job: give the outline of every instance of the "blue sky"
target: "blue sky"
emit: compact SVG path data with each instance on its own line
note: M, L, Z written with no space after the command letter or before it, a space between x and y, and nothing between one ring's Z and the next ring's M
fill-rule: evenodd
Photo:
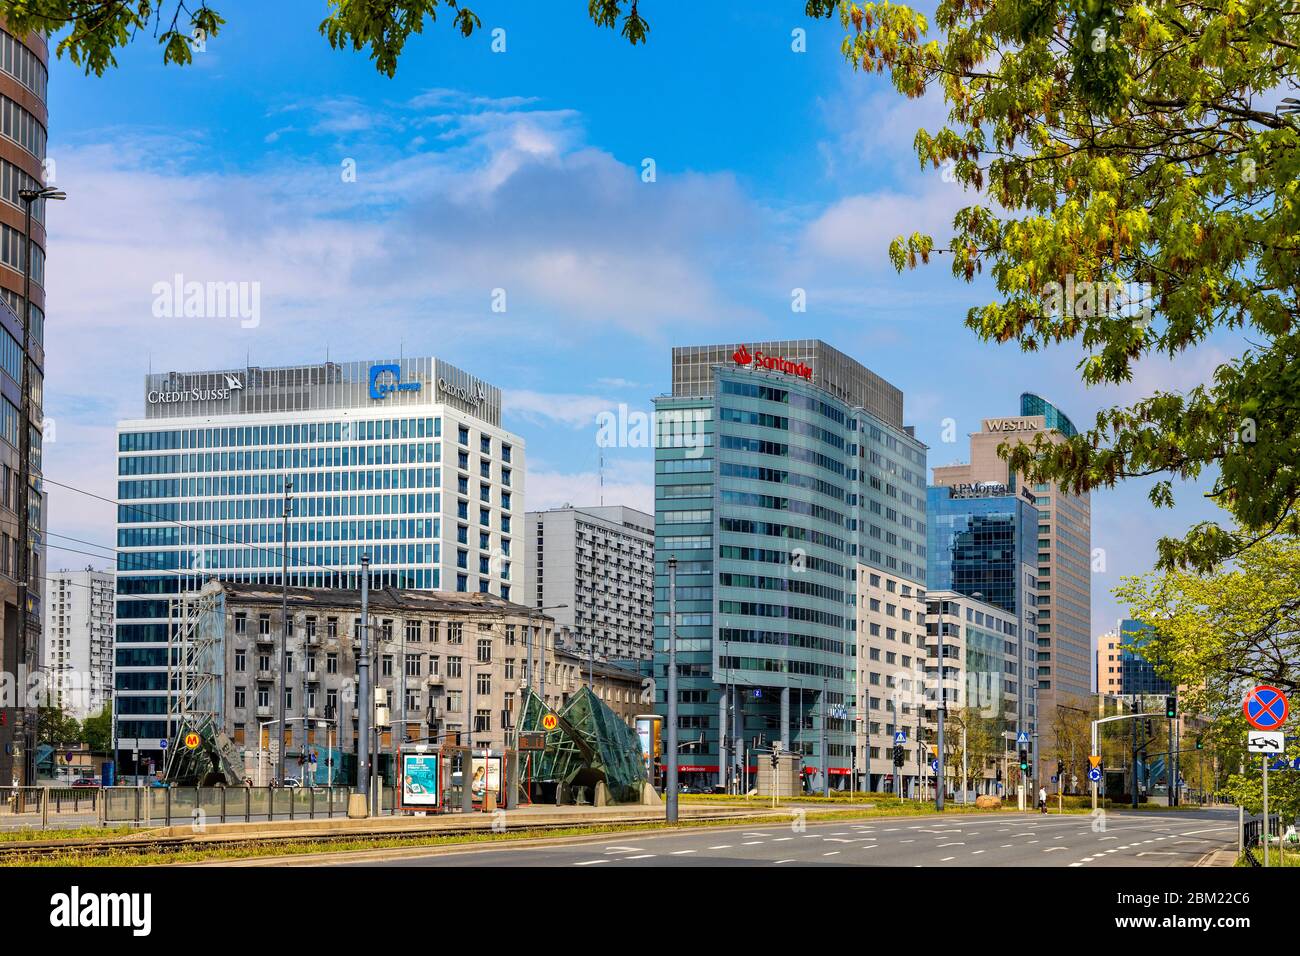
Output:
M911 145L917 127L939 128L942 102L902 99L882 77L854 73L839 54L839 23L806 21L799 2L738 6L653 3L649 45L636 48L591 24L582 1L477 6L485 29L466 41L442 21L409 42L394 81L377 74L365 54L332 51L316 31L326 5L312 0L267 4L221 0L227 25L188 68L164 67L153 41L143 37L104 78L86 77L64 59L51 66L49 154L69 201L50 211L47 412L57 424L45 464L50 477L114 497L113 424L141 414L144 372L279 363L436 353L506 389L507 425L527 439L529 508L593 502L598 494L596 415L624 404L643 412L668 386L671 345L790 337L823 337L904 390L907 416L939 465L966 460L966 436L987 416L1016 414L1023 389L1046 395L1083 425L1104 405L1204 381L1232 347L1216 339L1176 361L1148 360L1123 388L1085 390L1075 374L1076 347L1033 354L980 343L961 325L967 308L991 298L988 285L953 280L942 263L899 277L885 259L886 244L899 232L944 230L954 210L975 200L934 170L919 170ZM1189 488L1175 512L1152 512L1144 500L1149 481L1093 495L1093 545L1106 550L1106 571L1093 576L1093 633L1109 628L1121 612L1108 593L1122 575L1149 569L1157 537L1215 515ZM178 274L187 280L258 283L260 320L156 318L152 288ZM112 507L53 488L50 530L107 545L114 539ZM645 448L605 452L605 500L652 508L652 468ZM81 565L84 555L51 551L52 565ZM807 53L793 52L791 30L807 29ZM791 311L794 289L806 291L807 312ZM495 27L505 28L505 53L491 51ZM955 421L958 442L943 442L944 420ZM506 290L506 312L491 311L496 289ZM654 161L655 181L642 181L646 159Z

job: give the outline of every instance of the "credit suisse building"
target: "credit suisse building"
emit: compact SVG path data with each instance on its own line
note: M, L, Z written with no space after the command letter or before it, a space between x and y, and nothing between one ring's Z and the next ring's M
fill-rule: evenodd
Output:
M751 751L778 742L803 755L804 767L829 773L832 786L847 786L853 769L863 770L863 755L855 752L855 721L863 719L857 698L856 579L868 568L878 568L921 592L926 578L926 448L903 423L903 393L855 360L817 339L673 348L671 394L656 398L655 674L658 712L667 712L668 558L675 557L681 780L707 786L755 771L759 763Z
M133 750L156 764L175 728L168 725L167 654L170 602L214 577L244 583L280 584L284 547L291 586L357 588L362 554L371 557L371 586L490 593L510 601L513 581L523 573L522 545L524 453L523 440L501 428L501 390L433 356L282 367L150 374L144 384L144 418L118 423L118 547L115 658L115 716L123 769L130 767ZM291 482L287 542L283 536L286 481Z

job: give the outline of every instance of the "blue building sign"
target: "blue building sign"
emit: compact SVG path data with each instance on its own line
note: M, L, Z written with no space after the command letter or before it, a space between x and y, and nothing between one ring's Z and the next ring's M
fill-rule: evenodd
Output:
M394 364L371 365L369 372L369 394L372 399L384 399L388 394L398 391L419 391L421 387L421 382L401 382L401 366Z

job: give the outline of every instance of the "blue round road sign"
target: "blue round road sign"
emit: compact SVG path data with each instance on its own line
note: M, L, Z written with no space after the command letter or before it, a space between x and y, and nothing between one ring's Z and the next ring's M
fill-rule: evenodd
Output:
M937 759L933 759L930 763L931 771L937 772L939 768L939 763Z
M1101 769L1097 767L1089 768L1088 774L1089 780L1093 782L1100 782L1102 775Z
M159 749L165 750L168 746L168 739L160 739L159 744Z
M1251 690L1246 696L1243 705L1243 711L1249 723L1261 730L1278 730L1285 724L1289 711L1288 701L1284 694L1274 686L1260 685Z

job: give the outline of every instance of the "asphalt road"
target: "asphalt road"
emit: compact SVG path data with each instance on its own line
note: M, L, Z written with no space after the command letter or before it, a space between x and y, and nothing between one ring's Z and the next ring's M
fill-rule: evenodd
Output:
M1157 867L1190 866L1212 850L1236 845L1237 832L1235 809L1200 811L1111 811L1098 820L1088 815L991 814L911 817L802 825L793 816L790 825L731 829L717 828L605 835L598 840L586 837L540 847L488 847L385 860L381 852L349 865L384 866L568 866L605 869L633 866L926 866Z

